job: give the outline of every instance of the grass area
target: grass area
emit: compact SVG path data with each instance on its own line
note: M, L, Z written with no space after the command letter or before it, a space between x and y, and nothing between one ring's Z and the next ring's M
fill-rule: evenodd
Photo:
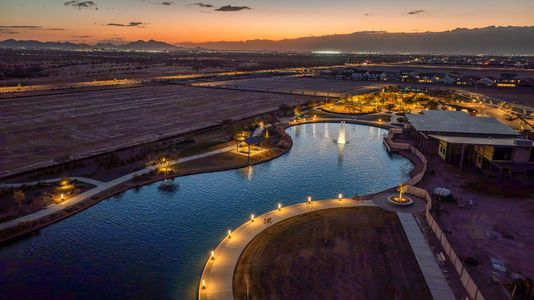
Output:
M58 203L62 201L60 195L63 194L65 200L73 197L94 187L95 186L82 182L72 181L68 188L62 188L56 183L41 183L33 185L26 185L14 188L6 188L0 189L0 213L0 222L11 220L43 209L54 202Z
M271 227L252 240L240 257L234 273L234 299L432 299L409 243L396 214L373 207L358 207L325 210L291 218Z

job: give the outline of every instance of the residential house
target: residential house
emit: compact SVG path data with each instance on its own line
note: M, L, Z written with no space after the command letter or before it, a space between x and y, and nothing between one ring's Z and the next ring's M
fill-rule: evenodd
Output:
M478 80L474 83L477 85L489 86L493 86L495 82L495 80L491 77L485 77L483 78Z

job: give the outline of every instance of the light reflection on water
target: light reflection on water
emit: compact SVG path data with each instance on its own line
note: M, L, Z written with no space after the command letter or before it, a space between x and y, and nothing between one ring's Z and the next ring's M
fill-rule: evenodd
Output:
M239 226L252 212L257 215L275 208L278 202L289 205L304 201L307 195L312 195L314 199L334 198L340 192L348 197L377 192L396 185L406 178L413 165L401 156L389 156L383 148L380 128L346 124L347 143L341 149L332 137L337 137L339 124L318 123L297 126L287 129L295 144L290 152L274 160L253 167L177 178L178 189L172 193L161 191L156 183L108 199L74 216L41 230L40 234L5 246L0 251L0 295L5 298L119 298L193 299L196 295L198 279L210 250L225 236L227 230Z

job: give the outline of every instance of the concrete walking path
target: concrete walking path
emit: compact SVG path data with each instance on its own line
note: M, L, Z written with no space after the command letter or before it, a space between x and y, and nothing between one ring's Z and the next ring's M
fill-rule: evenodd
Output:
M279 222L298 215L310 212L310 206L305 202L286 207L282 207L280 211L276 209L256 217L253 223L250 220L250 215L248 221L232 232L230 238L226 237L218 246L214 251L214 260L207 257L208 261L204 269L199 287L198 299L204 300L207 299L228 300L233 299L233 274L239 258L244 249L253 238L269 227ZM312 211L333 208L361 206L376 206L371 200L362 201L355 201L351 199L343 199L340 201L336 199L330 200L312 201ZM271 218L271 224L266 225L263 221L264 218ZM204 280L205 288L202 287L202 280Z
M397 213L413 251L417 261L423 274L428 287L434 300L443 300L456 299L438 264L436 259L424 237L417 222L412 214L402 213Z
M87 178L79 177L71 177L71 178L96 185L96 187L92 189L77 195L58 204L50 204L47 208L34 213L1 223L0 224L0 230L16 226L20 223L34 221L60 211L87 199L99 193L114 187L130 180L137 176L145 174L155 170L158 166L150 166L145 168L117 178L107 182L102 182ZM174 161L171 163L176 164L223 153L228 152L236 148L234 146L230 146L204 153L182 158ZM27 183L17 183L10 187L17 187ZM58 181L51 178L50 182ZM44 183L49 181L43 180Z
M0 188L13 188L20 187L24 185L36 185L40 183L51 183L58 182L63 178L52 178L54 179L49 179L36 181L21 183L10 183L0 184ZM98 186L104 183L104 182L97 180L89 178L83 177L68 177L69 179L78 181Z

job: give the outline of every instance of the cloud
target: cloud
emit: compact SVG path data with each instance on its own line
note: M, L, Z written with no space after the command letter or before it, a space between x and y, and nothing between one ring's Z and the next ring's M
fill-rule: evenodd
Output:
M411 15L415 15L419 14L424 13L427 11L425 10L413 10L415 11L411 11L406 14Z
M107 26L124 27L131 27L144 28L146 24L142 22L130 22L126 24L118 23L109 23L105 25Z
M187 5L190 6L196 6L204 8L213 8L214 6L215 5L199 2L195 3L194 3Z
M21 30L34 30L53 31L62 31L66 29L61 28L49 28L40 26L30 25L0 25L0 30L14 30L12 29Z
M372 16L372 14L370 13L365 13L364 16Z
M73 1L68 1L64 2L64 6L68 6L73 7L80 9L93 9L98 10L98 8L97 4L93 1L83 1L71 0Z
M94 36L86 35L73 35L69 37L73 38L84 39L93 37Z
M174 1L165 1L155 2L148 0L141 0L144 2L149 3L155 5L157 5L170 6L174 4Z
M4 34L9 35L19 34L20 32L9 29L6 29L0 28L0 34Z
M252 8L245 6L238 6L226 5L216 9L215 10L215 11L226 12L232 12L245 10L249 10Z

